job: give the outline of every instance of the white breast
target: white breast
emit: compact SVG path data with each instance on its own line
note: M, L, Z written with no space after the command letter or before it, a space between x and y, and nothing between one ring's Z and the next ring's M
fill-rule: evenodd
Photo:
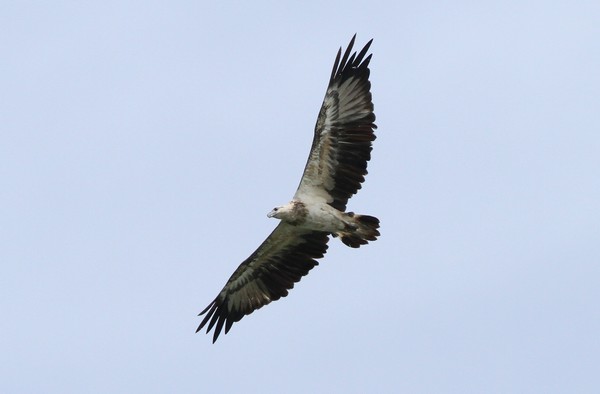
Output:
M302 227L313 230L329 232L335 233L345 228L344 214L327 204L319 203L321 204L316 204L306 205L308 212L305 223L303 223Z

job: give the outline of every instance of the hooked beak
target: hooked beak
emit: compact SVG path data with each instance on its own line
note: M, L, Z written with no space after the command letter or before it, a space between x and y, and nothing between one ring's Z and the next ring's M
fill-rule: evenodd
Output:
M269 218L275 217L274 216L276 212L277 211L273 210L271 211L267 214L268 219Z

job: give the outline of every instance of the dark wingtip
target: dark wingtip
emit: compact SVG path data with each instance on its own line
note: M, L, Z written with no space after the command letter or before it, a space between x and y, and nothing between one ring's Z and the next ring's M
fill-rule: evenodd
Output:
M220 330L215 330L212 341L213 345L214 344L218 338L220 333Z
M368 68L372 55L373 54L366 55L373 41L371 38L359 52L352 52L353 50L357 34L355 33L344 51L342 53L343 47L340 47L337 53L334 63L329 82L330 84L346 70L357 68L364 70L368 73Z
M369 49L373 41L371 38L359 53L356 58L356 64L357 66L361 63L364 56L365 56ZM364 63L368 64L372 56L372 54L371 54L365 59Z

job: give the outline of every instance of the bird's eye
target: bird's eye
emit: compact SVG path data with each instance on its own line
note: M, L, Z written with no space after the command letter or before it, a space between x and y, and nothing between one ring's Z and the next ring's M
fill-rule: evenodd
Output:
M278 208L274 208L273 211L278 211Z

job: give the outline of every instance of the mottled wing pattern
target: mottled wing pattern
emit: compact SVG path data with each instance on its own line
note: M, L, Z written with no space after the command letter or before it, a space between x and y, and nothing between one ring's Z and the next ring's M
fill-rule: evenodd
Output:
M199 325L197 332L208 324L207 333L214 327L213 344L217 339L221 331L225 326L225 335L230 329L232 324L240 320L245 316L279 298L287 296L289 290L318 263L315 259L323 257L327 249L328 234L299 229L282 221L253 254L238 267L214 301L203 310L200 315L207 314Z
M373 40L368 42L360 52L351 54L355 38L353 37L343 55L338 51L324 100L317 120L312 147L302 178L295 197L301 199L322 199L338 210L344 211L349 198L359 190L367 172L367 166L375 137L374 131L376 127L371 94L369 77L370 71L368 67L372 54L364 58Z

